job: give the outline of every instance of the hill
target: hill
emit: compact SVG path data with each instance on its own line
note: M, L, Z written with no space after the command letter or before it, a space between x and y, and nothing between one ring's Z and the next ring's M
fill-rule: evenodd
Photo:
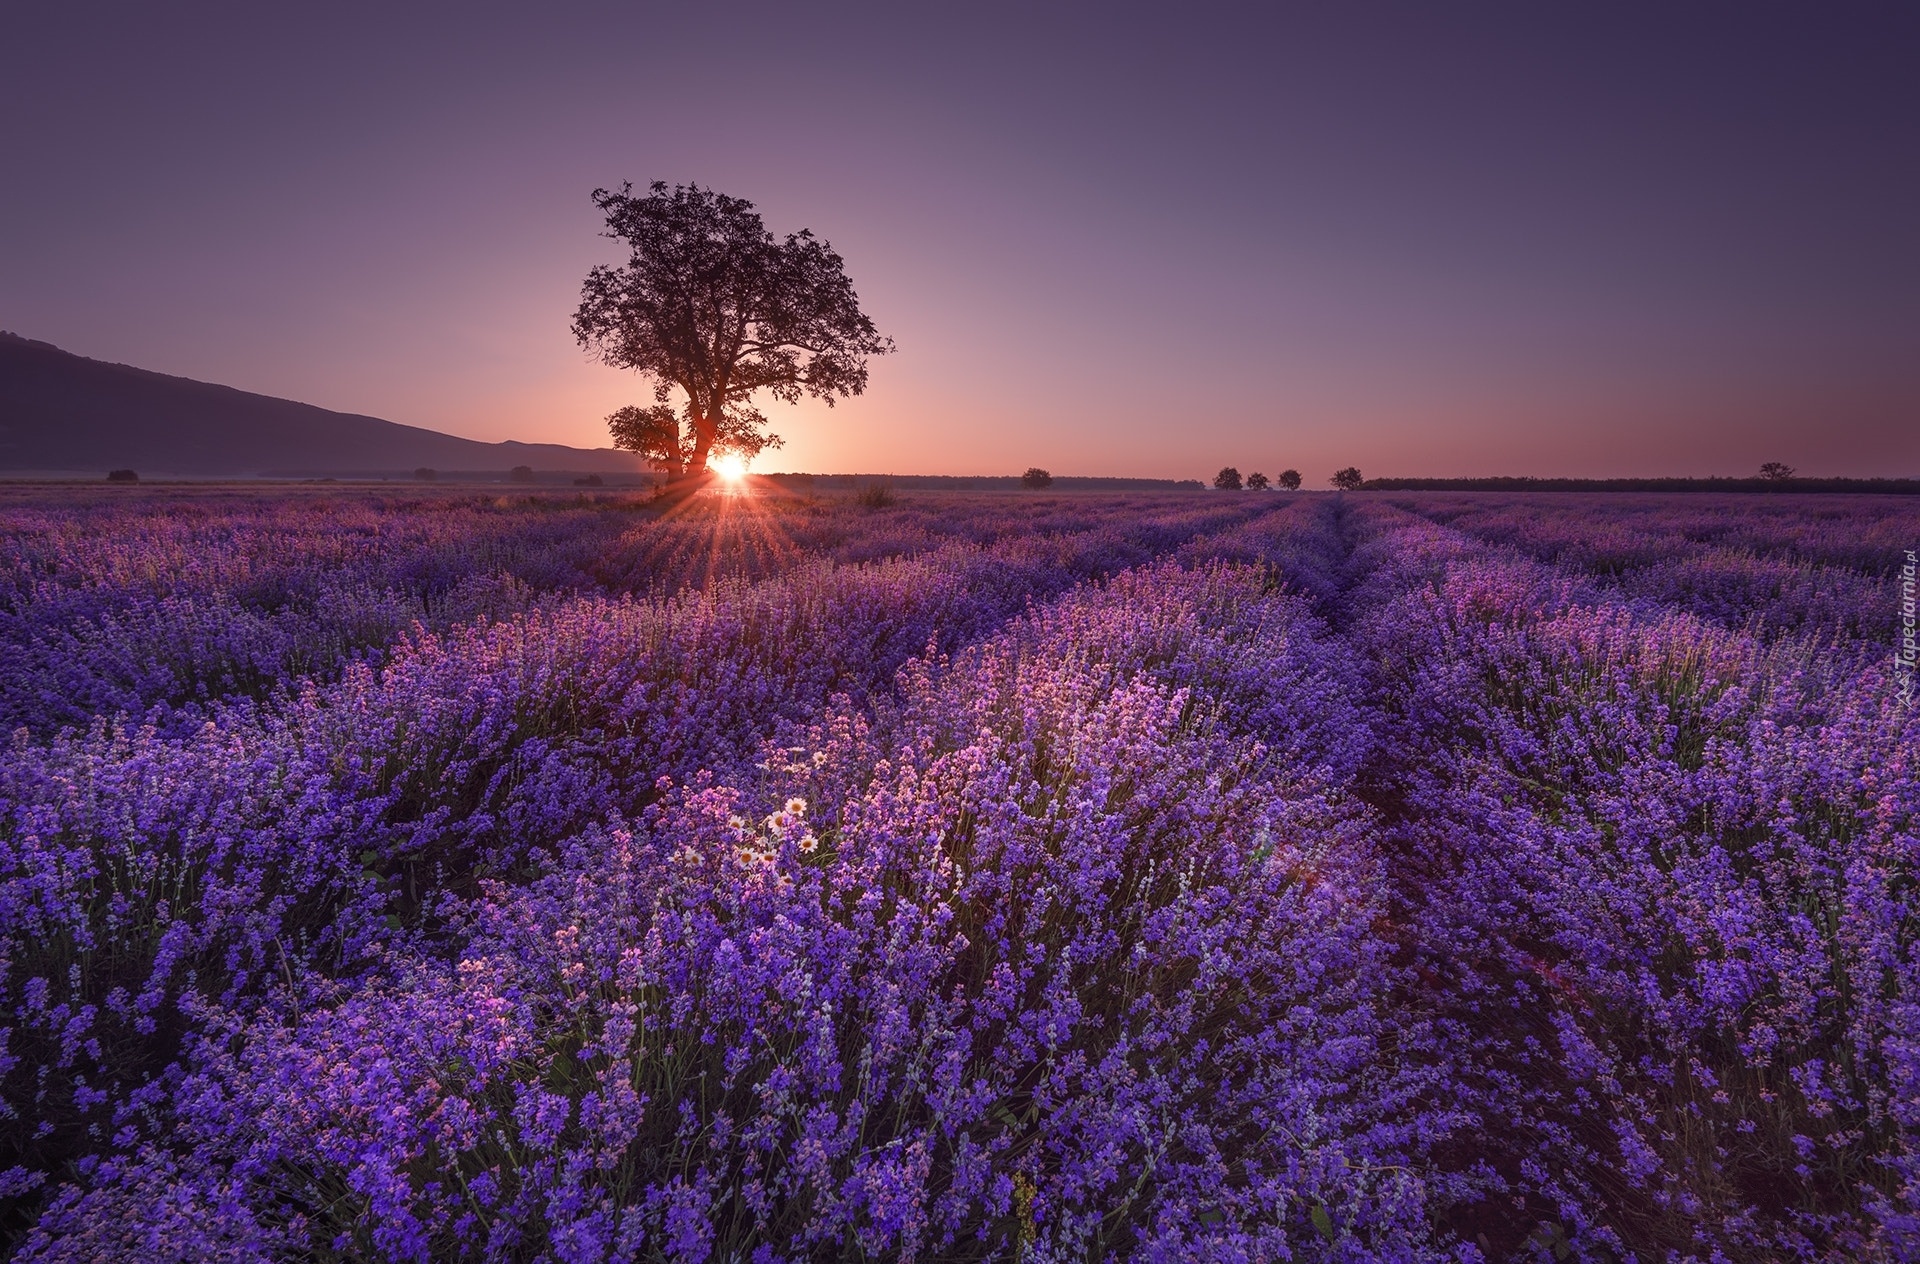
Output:
M503 472L519 465L584 473L629 474L645 469L636 455L611 449L580 449L557 444L485 443L392 422L78 356L48 344L0 331L0 470L48 472L133 468L145 474L204 476L397 475L425 466L444 471Z

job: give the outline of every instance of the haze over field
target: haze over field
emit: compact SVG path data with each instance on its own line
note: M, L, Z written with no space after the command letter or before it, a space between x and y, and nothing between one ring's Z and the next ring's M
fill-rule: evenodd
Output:
M235 4L78 4L13 12L0 54L0 326L93 357L470 437L604 447L608 412L647 397L636 378L587 361L566 328L588 267L617 260L587 193L624 179L694 181L755 202L775 233L810 227L840 251L866 310L899 344L860 399L768 411L789 445L757 468L970 473L1041 467L1084 474L1203 477L1220 468L1452 475L1740 474L1777 459L1810 474L1920 475L1920 16L1911 6L1614 5L1599 9L1350 5L1284 13L1115 7L810 10L751 4L708 14L612 5L333 6L307 13Z

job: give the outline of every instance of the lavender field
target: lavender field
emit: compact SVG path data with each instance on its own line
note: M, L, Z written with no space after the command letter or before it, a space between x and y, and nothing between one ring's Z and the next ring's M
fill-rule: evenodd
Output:
M1920 504L1888 497L910 494L879 510L846 499L707 498L667 514L634 497L455 491L11 488L0 499L0 1063L0 1230L16 1260L924 1260L1900 1260L1920 1253L1920 715L1899 694L1900 568L1920 539Z

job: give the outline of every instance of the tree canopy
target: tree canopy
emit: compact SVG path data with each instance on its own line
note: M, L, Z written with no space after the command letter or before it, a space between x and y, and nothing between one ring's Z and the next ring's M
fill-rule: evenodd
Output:
M1331 476L1330 481L1335 488L1341 490L1357 490L1363 485L1363 477L1358 468L1349 466L1337 471Z
M1242 490L1241 476L1237 468L1229 466L1222 469L1214 478L1213 485L1216 489L1225 490Z
M673 478L704 473L710 457L730 451L748 457L780 442L752 401L761 390L789 405L807 394L827 401L862 394L868 381L866 359L895 349L862 311L840 256L806 229L776 241L750 202L691 185L672 187L655 181L643 197L625 183L618 192L597 188L592 199L607 218L606 236L627 242L631 255L625 267L594 266L586 279L571 329L581 345L609 366L635 370L652 381L655 407L624 407L607 418L616 446L635 451Z

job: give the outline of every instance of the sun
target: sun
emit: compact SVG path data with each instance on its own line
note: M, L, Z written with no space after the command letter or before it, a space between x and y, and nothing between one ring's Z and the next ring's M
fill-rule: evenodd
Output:
M716 458L712 463L712 468L717 475L728 482L737 483L744 479L746 472L746 461L737 455L727 454Z

